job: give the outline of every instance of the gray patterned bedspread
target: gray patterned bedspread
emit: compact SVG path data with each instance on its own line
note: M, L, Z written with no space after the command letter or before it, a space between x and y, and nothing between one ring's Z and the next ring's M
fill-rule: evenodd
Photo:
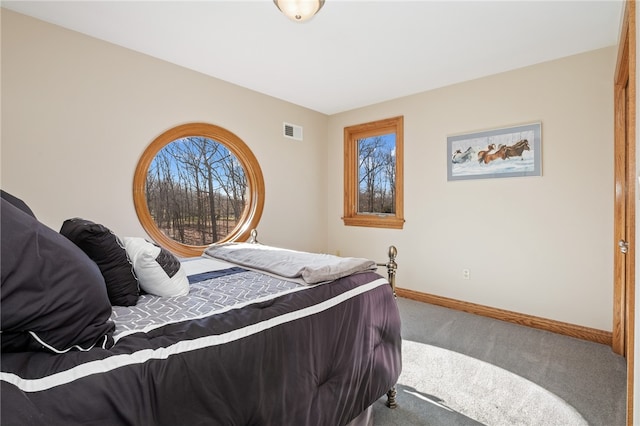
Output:
M197 258L182 261L190 281L189 295L177 297L160 297L147 294L141 296L135 306L114 306L111 319L117 326L113 337L116 342L122 337L138 332L147 332L167 324L206 317L218 314L253 303L264 301L292 292L304 290L307 286L240 268L234 265L207 258Z

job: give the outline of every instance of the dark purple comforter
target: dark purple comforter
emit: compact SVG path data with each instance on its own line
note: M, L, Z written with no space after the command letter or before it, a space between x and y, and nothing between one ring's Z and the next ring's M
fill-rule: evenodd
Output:
M3 353L1 358L0 393L2 425L240 425L345 425L394 386L401 370L400 316L390 286L375 273L366 272L217 315L163 326L146 333L136 333L124 337L109 349L94 348L86 352L73 351L63 354L40 352Z

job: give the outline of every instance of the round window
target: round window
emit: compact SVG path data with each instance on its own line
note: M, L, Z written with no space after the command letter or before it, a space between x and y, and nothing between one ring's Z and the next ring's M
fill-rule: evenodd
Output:
M228 241L244 241L258 224L264 204L264 184L261 170L255 157L246 144L236 135L221 127L204 123L191 123L172 128L159 136L147 147L137 165L134 177L133 192L136 212L143 227L155 242L181 256L199 256L209 244Z

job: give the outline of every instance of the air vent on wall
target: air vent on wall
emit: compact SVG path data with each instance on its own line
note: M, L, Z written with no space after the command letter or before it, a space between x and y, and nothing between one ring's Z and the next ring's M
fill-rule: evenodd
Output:
M303 140L303 129L301 126L295 125L288 123L284 122L286 123L283 123L283 134L285 137L297 140Z

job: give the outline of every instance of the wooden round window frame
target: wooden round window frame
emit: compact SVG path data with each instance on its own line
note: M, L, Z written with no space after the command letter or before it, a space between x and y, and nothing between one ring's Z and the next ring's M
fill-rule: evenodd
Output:
M247 145L237 136L231 132L218 126L206 123L188 123L170 129L158 136L144 151L136 167L133 183L133 195L135 211L144 229L155 242L179 256L188 257L200 256L207 246L197 246L184 244L170 238L160 230L152 217L147 204L145 187L147 174L151 163L160 150L172 142L178 139L191 136L203 136L222 144L234 154L241 164L245 172L248 184L248 201L237 225L227 236L216 242L246 241L250 235L251 230L256 228L262 214L264 203L264 182L262 172L257 159Z

